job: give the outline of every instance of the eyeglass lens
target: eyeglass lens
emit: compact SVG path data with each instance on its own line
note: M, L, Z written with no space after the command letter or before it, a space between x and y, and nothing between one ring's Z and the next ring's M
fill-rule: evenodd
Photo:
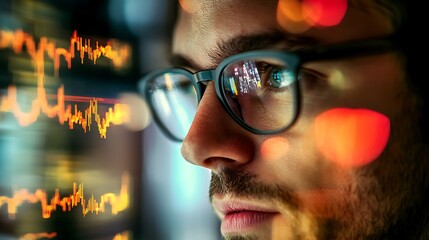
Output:
M198 97L194 86L191 80L185 75L177 73L168 73L160 76L156 77L151 85L151 92L150 96L152 105L159 120L164 127L174 136L179 139L184 139L190 127L195 115L198 103Z
M221 91L224 97L225 103L239 123L261 131L270 131L283 129L292 123L297 110L294 103L297 93L295 72L282 60L270 57L243 59L229 63L221 72L220 76L221 86ZM166 129L178 139L184 139L195 116L198 103L198 99L193 80L183 74L175 73L168 73L159 76L153 80L151 94L151 101L159 119Z
M284 128L292 122L296 111L294 104L294 99L296 99L296 87L295 89L296 78L294 73L287 64L280 60L273 58L254 58L234 62L230 64L223 70L221 78L223 85L223 93L227 103L235 116L247 125L255 129L265 131L270 131Z

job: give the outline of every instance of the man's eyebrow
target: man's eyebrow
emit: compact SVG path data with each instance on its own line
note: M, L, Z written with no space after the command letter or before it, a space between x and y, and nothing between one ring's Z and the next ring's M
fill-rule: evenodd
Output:
M211 66L206 66L208 69L215 68L223 59L236 54L248 51L271 48L275 48L285 50L293 50L312 47L320 43L316 39L309 37L287 34L280 31L272 31L270 32L251 35L238 36L229 40L219 42L215 47L215 48L208 51L208 58L210 58ZM200 66L194 62L187 56L180 54L174 54L170 59L171 64L175 66L188 67L192 69L202 69L202 66Z
M299 35L295 35L289 34L279 31L271 31L271 32L253 35L243 36L239 36L229 40L225 42L219 42L216 48L211 50L209 54L212 63L219 64L222 60L232 55L248 51L264 49L273 48L291 51L294 50L313 47L320 43L315 39L310 37Z

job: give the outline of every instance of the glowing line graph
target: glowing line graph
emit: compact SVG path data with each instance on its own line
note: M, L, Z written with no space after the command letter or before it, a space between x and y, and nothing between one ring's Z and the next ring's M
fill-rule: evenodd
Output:
M90 47L90 39L82 40L75 31L70 39L70 45L69 50L62 48L56 48L55 43L44 37L41 38L37 50L36 44L32 36L20 30L14 31L0 31L0 49L5 48L12 48L15 53L21 53L25 45L27 51L35 66L35 73L37 77L37 96L31 103L31 108L27 113L20 109L17 98L17 90L16 86L10 85L7 90L6 94L0 98L0 112L11 112L15 117L21 126L27 126L32 124L38 120L41 113L50 118L57 117L60 124L68 123L70 129L74 129L74 125L77 124L81 126L85 133L90 129L92 123L95 122L99 130L100 138L106 138L107 128L112 124L119 125L129 121L130 115L130 110L126 104L115 103L113 108L109 107L103 118L98 111L98 102L97 98L90 98L88 107L84 111L79 110L77 105L65 104L66 99L82 101L84 99L88 102L88 97L70 96L64 96L64 87L62 84L56 91L57 104L52 106L48 102L46 90L44 86L45 66L45 52L54 62L55 75L57 75L60 67L60 58L62 55L68 64L68 68L71 68L72 59L75 58L75 51L80 52L80 59L82 64L87 52L87 57L95 63L102 56L112 60L115 67L122 67L129 57L129 47L126 46L117 51L113 50L111 45L101 46L96 41L96 48Z
M107 129L111 124L120 125L129 120L130 116L130 112L129 107L125 104L116 103L113 107L109 107L103 118L98 110L98 101L95 97L89 100L89 106L83 111L79 111L76 103L73 107L70 103L66 106L65 101L64 88L62 85L57 92L57 104L53 106L49 105L46 94L46 91L43 86L43 80L39 78L37 89L37 96L32 102L30 111L24 112L21 110L17 101L17 90L15 86L11 85L8 88L7 95L0 98L0 112L12 112L18 122L22 126L28 126L37 121L42 111L47 117L52 118L58 117L58 120L61 125L68 121L69 129L74 129L74 125L77 124L81 126L85 133L91 130L91 125L94 121L97 125L98 129L101 138L107 138Z
M101 46L97 40L94 47L91 46L91 39L85 39L77 35L77 31L74 32L70 39L70 45L68 51L66 48L56 47L55 41L52 41L45 37L41 37L37 47L33 36L19 29L15 31L0 30L0 49L6 48L10 48L17 54L22 52L25 46L27 52L34 63L37 74L44 74L45 52L49 58L54 61L55 76L58 76L58 72L60 67L60 58L63 57L66 62L69 69L72 67L72 61L76 56L76 52L78 50L82 65L85 58L85 52L88 59L96 63L98 59L102 56L112 60L114 67L119 68L124 67L125 63L130 59L130 47L125 44L121 44L117 41L111 39L105 46ZM119 50L113 49L111 42L116 46Z
M26 234L21 237L20 236L20 240L34 240L46 238L48 239L52 239L56 237L57 235L56 231L51 233L30 233Z
M0 196L0 209L3 205L7 205L7 210L10 219L14 219L18 209L24 203L36 204L40 202L42 213L42 218L47 219L51 217L51 214L59 208L64 212L70 211L77 206L81 206L82 210L82 214L84 217L89 213L95 213L97 216L100 212L104 213L106 208L106 204L110 204L111 208L111 213L115 215L127 209L129 205L129 174L124 173L122 177L122 181L120 191L118 195L111 193L106 193L101 196L99 201L97 201L92 193L90 199L85 199L84 192L84 187L83 183L79 184L73 183L73 194L65 197L61 197L59 189L55 189L53 197L48 200L48 197L46 191L42 189L37 189L34 193L30 193L27 189L21 189L14 192L12 197Z
M52 239L56 237L58 233L54 232L50 233L44 232L46 233L29 233L24 235L19 238L21 240L29 240L48 239ZM128 231L125 232L116 234L113 238L113 240L127 240L129 239L129 235Z
M130 235L128 231L124 231L126 232L116 234L113 239L114 240L126 240L130 239L129 235Z
M93 99L93 97L77 96L65 95L64 98L65 101L72 102L88 102ZM102 98L98 97L96 98L98 103L101 103L113 105L117 103L118 103L118 99L108 98ZM47 98L48 100L57 99L57 95L53 94L47 94Z

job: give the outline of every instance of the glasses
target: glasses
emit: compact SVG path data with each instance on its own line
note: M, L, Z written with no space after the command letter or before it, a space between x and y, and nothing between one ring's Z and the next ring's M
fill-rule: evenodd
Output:
M255 134L275 134L286 130L294 124L300 112L300 89L299 82L303 77L300 71L302 64L307 62L385 53L396 49L395 39L390 36L382 38L362 40L335 45L323 46L305 50L291 52L274 50L261 50L242 53L229 57L222 61L216 69L205 70L194 73L181 68L170 68L149 73L143 77L139 87L146 99L156 122L165 134L174 141L183 141L189 130L208 81L213 81L217 96L225 110L234 121L245 129Z

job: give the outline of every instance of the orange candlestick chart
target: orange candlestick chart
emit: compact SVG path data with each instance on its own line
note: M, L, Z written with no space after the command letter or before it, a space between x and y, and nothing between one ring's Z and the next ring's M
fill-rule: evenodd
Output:
M96 213L94 214L104 213L106 208L106 204L110 204L111 208L111 213L115 215L125 210L129 207L129 183L130 179L129 174L124 173L122 177L122 181L119 194L109 193L102 194L99 201L97 201L92 193L90 199L86 199L84 195L84 187L83 183L79 184L73 183L73 193L70 195L65 197L61 197L59 189L55 189L54 195L49 199L45 190L41 189L37 189L34 193L30 193L27 189L21 189L14 192L12 197L0 196L0 210L3 205L7 205L7 210L10 219L14 219L19 207L25 203L36 204L40 203L42 218L46 219L51 217L52 213L58 209L62 210L63 212L72 211L73 208L80 206L82 215L85 216L89 213Z
M39 42L37 47L33 37L21 30L11 31L0 30L0 49L10 48L17 54L21 54L24 48L31 59L35 69L35 73L37 80L37 96L31 103L31 109L25 113L20 107L18 103L18 95L16 86L10 85L5 95L0 97L0 112L11 112L15 117L21 126L27 126L32 124L39 119L40 113L52 119L57 117L60 124L68 123L69 129L74 129L75 124L80 125L85 133L91 130L91 126L94 122L99 130L100 138L106 138L107 129L112 124L119 125L128 121L130 117L130 110L126 104L115 103L113 107L109 107L103 116L99 112L98 101L96 97L89 100L89 106L83 110L79 109L77 104L71 105L64 102L85 98L78 96L66 96L64 93L64 86L62 85L58 88L56 96L57 100L57 105L50 105L48 101L47 94L44 84L45 78L45 54L54 62L54 75L58 77L60 66L62 56L67 63L67 67L71 69L73 60L76 56L78 50L82 65L86 57L95 64L100 57L104 57L112 61L114 68L122 68L130 58L130 49L128 45L114 44L120 46L118 50L113 49L109 42L104 46L100 46L97 40L94 48L91 45L91 39L84 39L78 36L76 30L71 36L69 49L56 47L55 42L49 40L45 37L40 38Z

